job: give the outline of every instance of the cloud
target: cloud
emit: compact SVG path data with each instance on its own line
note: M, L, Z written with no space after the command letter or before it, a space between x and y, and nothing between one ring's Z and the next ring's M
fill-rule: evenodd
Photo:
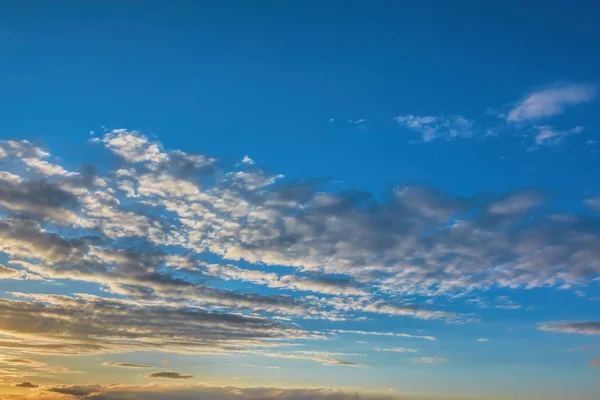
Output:
M136 364L121 362L106 362L101 365L111 367L130 368L154 368L154 366L150 365Z
M46 219L62 225L85 226L89 226L76 212L79 206L79 203L74 195L65 190L55 183L50 183L44 180L25 181L16 175L8 173L0 173L0 208L13 213L22 213L33 218Z
M589 198L585 200L585 204L593 211L596 212L600 212L600 197L596 197L592 198Z
M161 151L162 148L159 144L150 142L147 138L136 131L128 131L124 129L116 129L104 136L101 140L107 148L130 163L151 162L156 163L167 160L167 155Z
M432 336L425 336L406 334L407 333L385 332L366 331L356 330L346 330L336 329L331 331L332 333L337 334L346 334L361 335L384 336L394 337L413 338L434 341L437 339Z
M539 325L539 329L543 331L555 332L564 333L572 333L590 335L600 335L600 322L563 322L565 323L543 324Z
M582 103L588 102L594 99L596 94L596 87L592 85L582 84L562 84L540 90L529 94L518 103L508 114L506 118L509 122L520 122L530 120L535 120L555 116L563 113L566 109Z
M7 279L13 276L15 276L19 274L19 271L12 268L7 267L2 265L0 265L0 279Z
M479 338L478 337L477 342L487 342L490 340L487 338Z
M376 351L385 352L408 353L415 353L420 351L419 349L411 348L399 347L395 347L393 348L375 348Z
M544 192L530 187L505 193L482 193L464 197L423 186L393 186L383 197L359 190L334 190L325 178L296 182L246 163L230 165L208 156L167 149L138 132L111 131L96 142L121 158L117 170L81 169L76 175L56 174L48 177L36 168L23 172L23 158L44 160L51 155L27 142L2 142L4 172L0 172L0 248L3 264L0 275L11 278L16 270L71 289L72 280L94 286L102 296L75 292L62 296L37 293L13 293L0 301L0 348L30 354L98 354L154 351L193 354L225 354L238 353L312 361L331 366L365 366L347 354L285 351L285 347L309 339L331 339L338 335L368 335L395 338L436 340L429 332L373 332L354 329L314 331L305 329L311 318L326 321L361 321L382 316L448 323L476 321L477 316L429 305L435 296L445 296L459 302L489 289L578 288L600 274L600 230L593 215L574 215L551 202ZM442 118L414 119L404 121L420 129L436 124L447 129ZM520 305L497 298L489 307L515 308ZM251 284L232 284L234 280ZM569 218L554 218L561 213Z
M81 398L88 398L88 396L95 394L99 395L105 390L102 386L98 385L75 385L71 386L56 386L45 389L50 392L73 396Z
M273 400L350 400L359 398L365 400L389 400L403 398L392 394L360 393L350 389L304 388L254 387L240 388L231 386L225 387L198 386L188 385L183 386L167 385L137 386L127 386L123 385L105 386L92 385L90 386L60 386L48 388L48 392L70 394L88 400L124 400L134 398L149 400L162 400L166 398L174 400L195 400L199 399L208 400L241 400L250 399Z
M274 273L270 273L259 270L254 270L244 269L229 265L217 265L213 264L207 266L207 271L209 275L217 276L225 280L240 280L268 286L274 288L283 288L292 290L309 291L318 293L346 295L365 295L366 293L356 287L354 283L347 279L343 279L324 276L308 277L303 277L291 275L280 276Z
M434 356L436 357L423 357L412 359L415 361L420 363L429 364L440 364L445 363L449 360L446 358L440 357Z
M365 367L365 365L361 363L344 359L342 357L357 356L361 354L337 352L315 351L302 350L302 351L267 353L264 354L271 357L273 357L314 361L326 366L337 366L360 367Z
M23 382L15 385L16 387L25 388L37 388L38 386L38 385L28 382Z
M591 368L596 367L600 367L600 359L592 359L589 363L589 367Z
M57 175L62 176L69 175L69 172L62 167L58 165L47 162L38 158L23 158L22 161L29 167L35 169L39 173L46 176L52 176Z
M488 206L488 211L489 213L496 216L508 216L519 215L532 209L538 206L544 202L545 198L544 194L538 191L530 190L521 190L502 197L496 200Z
M196 353L256 351L256 348L277 346L267 340L285 340L306 335L296 328L287 328L283 324L263 318L231 314L209 312L196 308L163 305L159 302L155 305L143 305L132 301L97 297L90 295L70 296L22 294L14 293L19 297L35 300L29 301L0 299L0 330L11 335L0 340L0 348L16 349L37 354L83 354L127 352L137 350L145 350ZM37 338L33 343L30 338Z
M555 146L561 143L566 137L579 134L585 129L581 126L577 126L577 127L565 130L559 130L547 125L537 127L537 133L535 137L535 145L540 146Z
M190 375L177 372L169 371L159 371L161 372L157 372L151 373L145 376L147 378L154 378L175 379L190 379L194 378L194 375Z
M34 360L23 358L6 358L2 357L4 358L0 358L0 362L3 363L17 365L26 366L37 367L41 367L46 365L45 363Z
M453 140L457 138L474 136L475 130L473 122L459 115L455 115L450 117L440 116L428 116L422 117L408 114L395 117L394 120L403 126L420 134L423 142L430 142L436 139L449 140Z

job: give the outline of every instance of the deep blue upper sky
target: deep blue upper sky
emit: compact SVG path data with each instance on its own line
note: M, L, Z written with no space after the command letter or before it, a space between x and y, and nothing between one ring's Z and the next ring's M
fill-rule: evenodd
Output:
M504 105L543 85L558 81L597 82L600 69L599 44L595 23L596 7L590 2L460 2L456 4L447 2L263 2L259 5L227 1L210 4L203 2L59 2L21 2L2 6L0 51L1 127L5 136L73 138L88 130L104 127L131 127L156 134L170 147L192 146L196 150L236 158L248 152L274 169L296 176L332 176L359 187L380 190L391 182L426 181L450 190L470 191L482 188L502 188L540 184L581 191L599 179L594 168L574 166L571 154L528 154L513 151L519 144L515 138L479 142L439 143L434 146L406 146L407 134L399 130L392 118L401 114L426 115L459 114L469 118L481 118L487 108ZM366 118L367 130L358 132L342 122ZM597 122L579 119L590 130L598 128ZM580 163L592 163L596 157L582 154ZM561 174L544 173L559 162ZM440 173L440 166L452 171L452 178ZM573 120L589 109L576 109ZM326 123L330 117L339 122L333 126ZM499 158L511 155L510 163Z

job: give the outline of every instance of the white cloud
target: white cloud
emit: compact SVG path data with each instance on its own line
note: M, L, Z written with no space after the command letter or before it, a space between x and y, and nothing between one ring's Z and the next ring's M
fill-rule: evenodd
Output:
M506 119L511 122L519 122L529 120L534 120L561 114L568 108L583 103L593 100L596 94L596 87L592 85L582 84L564 84L562 85L543 89L532 93L528 95L517 104L508 114Z
M46 176L55 176L53 175L64 176L71 174L62 167L58 165L47 162L38 158L22 158L23 162L28 166L34 169L38 172Z
M242 160L242 163L253 165L256 162L247 155L245 155Z
M121 157L128 162L133 163L147 162L158 163L167 159L167 154L163 153L160 144L150 142L147 138L136 131L128 131L125 129L116 129L104 136L101 140L105 145L109 149Z
M490 340L486 338L478 338L477 341L480 342L487 342Z

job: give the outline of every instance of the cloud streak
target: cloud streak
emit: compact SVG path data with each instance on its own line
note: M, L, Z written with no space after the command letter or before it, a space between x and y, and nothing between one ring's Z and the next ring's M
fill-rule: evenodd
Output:
M600 322L565 322L563 323L543 324L539 326L539 329L543 331L555 332L564 333L570 333L590 335L600 335Z
M161 372L157 372L151 373L145 376L146 378L157 379L155 378L164 379L190 379L194 378L194 375L190 375L177 372L169 371L159 371Z

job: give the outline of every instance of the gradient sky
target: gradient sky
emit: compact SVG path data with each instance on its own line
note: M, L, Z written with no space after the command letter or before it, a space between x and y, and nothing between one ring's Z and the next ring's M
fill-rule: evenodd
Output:
M600 74L599 7L591 2L452 2L261 1L249 2L65 1L0 2L0 397L10 399L102 400L145 399L352 399L358 391L365 399L595 399L600 388L600 136L598 89Z

